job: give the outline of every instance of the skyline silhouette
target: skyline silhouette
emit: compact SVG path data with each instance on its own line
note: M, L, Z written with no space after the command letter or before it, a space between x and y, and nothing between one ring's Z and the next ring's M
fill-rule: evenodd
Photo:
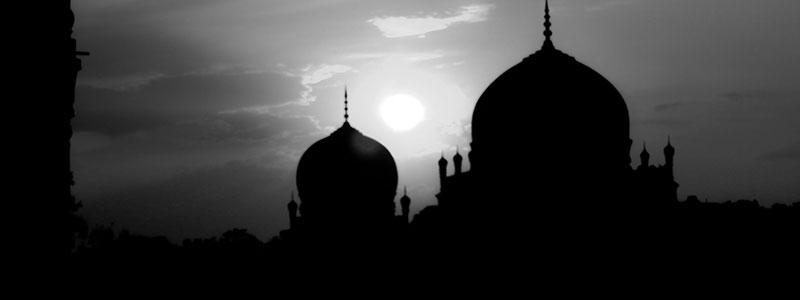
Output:
M379 142L364 136L349 124L347 89L344 93L344 121L340 128L307 149L300 160L297 175L299 202L293 196L287 207L291 222L289 229L282 231L277 242L287 246L299 261L320 255L320 249L334 256L356 253L359 260L377 253L402 253L410 249L430 249L470 261L494 264L500 262L527 264L530 257L540 256L579 265L585 261L574 256L585 253L618 259L625 265L633 264L635 257L668 254L670 249L702 245L709 248L745 241L742 249L772 248L790 244L788 237L798 230L800 202L790 206L777 206L765 214L757 202L738 201L720 208L700 203L695 196L679 203L673 171L675 150L669 137L663 151L665 165L650 165L650 155L644 143L638 169L631 168L629 122L626 102L613 85L601 75L555 47L552 37L549 4L545 1L544 41L540 49L501 74L482 94L473 114L472 144L466 156L472 167L469 171L462 170L463 156L458 152L452 157L454 173L448 176L448 160L442 155L438 162L439 188L437 204L427 206L409 221L407 213L410 200L404 187L401 215L395 215L394 193L397 189L397 168L391 154ZM522 157L510 161L504 155L506 141L528 134L530 146ZM596 146L591 165L580 160L579 144L587 142ZM565 120L555 113L577 103L581 107L571 110L573 119ZM706 232L714 226L730 227L717 232L712 242L704 241ZM643 245L654 248L629 256L625 250ZM529 114L540 115L534 120L525 119ZM786 227L774 228L777 223Z
M370 82L355 83L348 107L346 90L343 123L340 97L328 96L324 90L341 89L348 76L359 74L351 66L323 65L283 77L286 83L299 79L307 91L299 101L259 106L260 100L237 102L235 107L211 101L243 93L264 93L276 97L291 97L272 84L253 90L252 86L272 81L276 74L223 67L179 75L149 75L124 83L80 77L88 68L77 57L99 53L101 62L108 48L84 48L66 29L52 35L62 53L58 58L41 49L30 54L54 58L41 62L59 70L47 85L57 87L34 97L65 100L47 116L47 133L30 143L42 149L20 157L39 156L37 182L21 181L20 188L38 192L29 199L60 199L31 205L31 220L43 220L30 232L31 248L45 256L72 254L73 263L100 266L104 260L180 261L189 264L192 259L238 257L243 262L266 262L278 254L302 261L310 248L335 246L352 256L371 254L349 250L384 249L387 255L425 247L485 257L513 249L510 261L533 252L561 257L575 254L564 247L615 243L607 252L642 243L651 247L671 245L643 253L660 254L682 248L760 250L790 247L783 237L797 233L799 205L792 201L760 203L754 200L702 202L691 192L682 192L686 168L697 166L696 145L683 129L664 132L660 140L633 135L642 122L635 122L627 83L621 88L602 76L609 65L580 63L582 55L571 56L572 49L561 48L560 35L568 32L547 7L542 47L531 56L506 54L518 63L493 77L492 83L460 98L475 96L475 110L450 116L441 111L462 111L466 104L452 100L446 85L411 71L388 67L402 81L415 76L431 82L433 87L418 86L416 91L391 90L388 94L406 92L425 106L427 117L408 133L392 133L388 127L368 122L376 95ZM453 17L439 17L446 27L461 28L486 21L496 6L467 6ZM199 99L195 108L187 101L163 102L158 111L135 106L174 95L176 88L196 88L210 97ZM369 20L388 40L421 36L387 25L388 16ZM62 29L73 25L66 0L54 13ZM293 106L320 108L324 117L293 115ZM538 249L519 237L532 234L536 243L560 245L550 249ZM433 105L426 91L444 92L442 104ZM183 172L165 172L152 164L182 166ZM735 101L747 101L754 96L746 93L725 95ZM274 123L260 118L278 116L298 123ZM380 149L381 154L371 159L358 149ZM257 154L265 149L276 150L284 157ZM653 106L655 111L671 109L664 103ZM448 124L430 125L443 115ZM409 62L441 60L422 56ZM285 172L285 165L297 167L297 173ZM253 205L251 197L260 197L265 203ZM427 40L439 29L420 34ZM119 94L133 101L117 102ZM114 212L97 214L110 206ZM422 254L408 254L407 259L418 258ZM134 155L121 154L119 146ZM434 133L435 140L422 133Z

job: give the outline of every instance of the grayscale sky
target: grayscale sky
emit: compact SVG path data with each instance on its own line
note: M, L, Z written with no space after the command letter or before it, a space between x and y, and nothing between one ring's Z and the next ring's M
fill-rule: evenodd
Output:
M294 188L295 168L304 150L343 123L343 89L349 87L351 124L392 151L399 168L400 190L407 185L414 213L434 202L438 186L436 161L443 150L449 159L458 148L469 151L471 112L480 94L498 75L538 49L543 41L543 1L513 0L503 1L279 0L73 0L76 23L73 31L80 51L90 51L77 80L72 159L76 180L75 192L89 221L149 235L165 235L174 240L218 235L234 227L246 228L264 241L289 226L286 205ZM764 205L800 200L800 1L790 0L554 0L550 2L555 46L608 78L626 99L631 119L632 157L634 168L645 140L653 163L664 163L661 151L669 135L676 150L675 171L680 199L693 194L710 201L757 199ZM397 132L387 126L378 113L381 102L393 94L407 94L418 98L425 110L424 121L409 131ZM592 145L587 145L585 161L590 164ZM570 119L570 111L550 112ZM508 148L510 158L521 149Z

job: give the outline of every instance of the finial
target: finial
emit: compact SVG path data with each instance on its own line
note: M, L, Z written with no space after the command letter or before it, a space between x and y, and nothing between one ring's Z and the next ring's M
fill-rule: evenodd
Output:
M294 199L294 192L292 189L291 194L291 200L293 203Z
M669 134L668 137L668 145L671 145L670 136Z
M404 196L407 196L407 186L404 186Z
M550 38L552 36L552 32L550 29L551 25L549 12L550 12L549 8L549 4L547 0L545 2L545 21L544 23L545 29L544 33L545 39L544 43L542 47L544 49L554 49L553 43L552 42Z
M646 147L646 141L643 141L643 152L647 152Z
M348 101L347 88L345 84L344 97L344 101L345 107L344 105L345 115L344 113L345 123L349 122L348 121L349 116L348 111Z

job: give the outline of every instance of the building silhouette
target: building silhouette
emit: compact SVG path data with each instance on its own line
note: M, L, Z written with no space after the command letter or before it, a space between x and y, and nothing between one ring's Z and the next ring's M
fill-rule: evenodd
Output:
M471 167L469 171L462 171L463 157L459 151L452 157L455 173L447 175L448 160L443 156L438 162L440 185L437 205L423 209L423 224L412 224L417 231L442 231L465 241L477 232L487 236L500 236L502 240L516 240L521 236L536 236L549 240L580 236L591 237L603 232L620 232L645 215L677 202L677 186L672 173L675 150L669 142L664 151L666 164L662 166L649 166L649 153L643 150L641 166L635 170L631 166L628 110L624 99L612 84L600 74L555 47L551 37L549 7L545 4L544 43L540 49L500 75L481 95L473 112L471 151L467 154ZM469 236L457 237L462 232Z
M342 252L358 256L363 263L376 256L441 268L459 267L487 270L511 267L561 272L575 268L606 270L620 266L635 267L647 260L653 269L668 268L673 263L698 262L692 248L718 252L734 248L736 255L751 250L785 248L790 242L785 237L796 231L798 204L762 209L755 200L720 203L700 203L696 196L680 203L677 198L677 185L673 171L676 151L669 136L663 149L664 165L654 165L643 141L637 168L631 167L630 123L626 101L606 78L553 45L548 4L545 8L545 40L541 48L504 72L481 94L473 113L470 151L459 148L449 161L444 152L438 161L440 186L436 205L429 205L411 218L409 211L411 200L404 188L400 213L396 215L397 167L387 148L353 128L347 120L347 93L345 89L345 121L338 130L309 147L299 162L297 174L299 205L293 197L289 203L290 228L281 232L281 246L303 261L326 252L330 260L340 259ZM471 169L462 167L468 159ZM452 162L453 174L447 174Z
M452 158L454 174L447 174L449 162L443 155L438 162L440 186L436 204L425 208L415 216L409 227L414 239L422 243L465 246L479 236L491 236L501 241L520 241L519 236L535 236L541 240L551 241L557 237L594 236L597 232L614 231L628 227L635 217L677 203L677 187L672 170L675 151L669 140L664 150L666 165L650 166L648 152L643 148L640 166L634 170L631 166L628 110L624 99L612 84L600 74L555 47L551 37L549 7L545 4L545 41L540 49L503 73L480 96L473 113L471 146L467 157L472 168L467 171L462 168L465 159L459 149ZM397 186L397 171L391 154L379 143L351 127L347 119L347 94L345 90L345 122L339 129L310 147L304 154L298 166L297 183L301 204L291 201L289 207L291 229L283 234L321 241L327 237L347 235L360 241L385 239L397 240L408 222L409 197L401 198L402 216L395 216L393 200Z
M294 240L298 243L312 246L321 244L326 245L334 244L341 245L367 245L382 247L395 242L394 237L398 233L403 231L408 223L410 199L406 193L401 200L401 216L395 216L395 199L398 181L397 167L391 154L383 145L352 127L349 122L347 92L345 88L344 99L344 124L327 137L316 142L306 150L299 161L296 178L300 205L294 201L294 193L288 205L290 220L290 230L283 232L283 236Z

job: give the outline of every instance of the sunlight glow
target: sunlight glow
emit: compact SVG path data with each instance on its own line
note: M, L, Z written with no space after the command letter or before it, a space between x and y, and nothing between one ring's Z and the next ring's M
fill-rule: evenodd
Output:
M396 131L406 131L416 126L424 117L425 111L420 101L412 96L404 94L397 94L386 98L380 108L380 114L387 125Z

